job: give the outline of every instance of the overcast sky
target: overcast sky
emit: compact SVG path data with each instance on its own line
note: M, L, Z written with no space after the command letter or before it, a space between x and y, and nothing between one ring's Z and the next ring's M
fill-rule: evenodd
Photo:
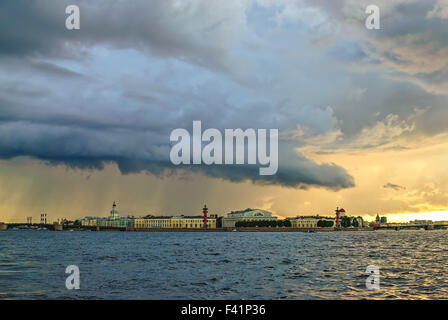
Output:
M374 0L381 11L381 30L367 30L365 8L373 1L347 0L254 0L200 1L38 0L34 1L2 0L0 4L0 220L14 220L46 212L53 218L93 215L106 216L113 200L117 200L121 214L198 214L205 202L213 213L224 214L228 211L253 207L269 210L282 217L309 214L330 215L336 206L342 206L352 215L397 214L448 210L447 135L448 105L448 0ZM176 128L191 129L193 120L201 120L204 128L279 128L279 172L274 176L258 176L258 166L217 166L173 167L169 162L170 132ZM77 3L81 13L81 30L66 30L65 7Z

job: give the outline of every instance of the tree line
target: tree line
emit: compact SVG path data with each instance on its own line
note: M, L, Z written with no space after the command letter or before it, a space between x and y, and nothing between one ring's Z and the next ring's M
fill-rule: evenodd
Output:
M238 221L235 223L235 227L292 227L291 222L288 218L284 220L269 220L247 221ZM352 217L342 216L341 219L341 226L345 228L352 227L362 227L362 217ZM335 222L331 220L319 220L317 223L317 227L334 227Z
M288 220L260 220L258 221L237 221L235 224L236 227L291 227L291 222Z
M319 220L317 223L317 227L333 227L334 225L334 221L328 220Z
M362 227L362 222L360 225L360 220L362 221L362 218L360 217L353 217L343 216L341 219L341 226L345 228L350 227Z

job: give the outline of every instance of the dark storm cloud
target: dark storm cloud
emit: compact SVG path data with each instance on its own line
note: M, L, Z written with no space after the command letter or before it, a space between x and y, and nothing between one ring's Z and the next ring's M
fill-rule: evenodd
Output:
M59 1L49 0L29 1L5 0L0 3L0 55L19 57L36 57L83 58L86 47L105 46L116 48L128 48L151 52L164 57L172 57L187 60L192 63L214 69L231 72L231 65L238 63L229 53L230 45L237 41L236 31L244 26L243 13L236 2L215 2L214 4L204 1L191 2L134 0L131 6L127 1L95 1L81 0L76 2L80 9L82 19L80 30L68 31L65 27L66 14L65 9L68 5L72 5L74 1L64 0Z
M277 174L270 176L259 176L259 165L250 165L210 166L199 169L207 175L219 178L223 178L231 181L238 182L249 180L262 185L278 185L303 189L307 189L310 186L324 187L335 190L352 187L355 185L353 177L343 168L334 164L322 163L324 164L318 164L300 154L295 153L291 145L281 143L279 151L279 168ZM194 165L191 169L195 170Z
M293 150L301 143L287 145L280 141L279 170L276 176L259 176L258 166L203 166L173 167L169 160L169 132L176 128L191 128L192 121L200 119L209 128L278 128L282 131L294 128L299 120L316 133L328 130L337 123L330 108L299 107L296 101L291 101L285 105L283 97L272 99L260 90L258 80L245 87L239 83L248 67L247 61L233 54L243 35L248 36L244 6L238 1L133 1L132 5L125 1L77 1L81 11L81 30L71 31L65 29L65 7L73 1L4 1L0 2L0 135L0 158L9 159L19 156L26 156L40 159L51 165L63 164L70 167L101 170L105 163L115 162L123 174L145 171L158 175L174 174L178 168L201 172L208 176L237 182L248 180L258 183L300 188L319 186L335 189L353 187L354 180L346 170L334 164L318 164ZM354 59L361 54L356 48L352 53ZM110 58L115 52L117 61ZM271 71L258 70L267 75ZM122 49L133 51L123 53Z
M422 117L411 120L416 126L415 132L436 133L447 129L441 118L446 108L446 97L435 95L420 88L418 83L442 89L445 72L441 67L437 71L424 69L418 58L436 52L446 44L446 31L444 19L427 19L424 13L431 9L434 3L393 5L395 18L387 10L383 24L388 27L378 35L360 30L361 42L335 34L339 40L332 43L321 60L309 43L290 48L294 58L278 53L275 42L259 40L246 23L246 1L133 1L131 6L127 1L77 1L81 11L81 30L71 31L65 29L65 8L71 1L42 0L30 2L7 0L0 2L0 87L0 157L7 158L23 155L76 167L102 169L103 162L116 162L123 173L146 170L158 174L173 169L167 159L169 132L175 128L189 128L193 120L201 119L209 128L279 128L281 133L293 130L299 125L311 136L341 129L346 140L357 136L365 127L372 127L391 113L408 120L416 108L432 107ZM255 176L256 168L239 167L225 168L200 167L205 174L234 181L249 180L298 187L309 185L326 186L333 188L353 186L353 179L344 169L332 164L320 164L295 153L280 160L279 174L274 178ZM331 17L341 22L353 23L353 14L360 23L364 18L362 4L351 1L318 1L309 4L331 13ZM395 70L396 74L355 73L333 65L331 58L341 63L389 66ZM124 49L139 53L131 56L126 52L115 61L97 68L107 56ZM235 55L248 38L252 51ZM425 37L414 36L420 30L436 30ZM434 61L443 64L444 55L436 55ZM303 144L299 138L294 145L289 145L290 150ZM346 91L361 88L359 96ZM174 67L159 61L176 61ZM137 77L135 70L147 70ZM135 61L142 56L147 64ZM252 58L250 64L243 56ZM399 10L410 16L408 20ZM414 65L418 73L412 74Z
M211 177L220 178L235 182L239 182L247 180L262 184L269 184L303 188L310 186L321 186L336 190L354 186L353 178L342 168L333 164L317 164L309 159L290 151L291 147L280 150L279 161L279 172L273 176L259 176L259 165L207 166L173 166L168 159L170 149L168 144L162 141L168 137L169 133L159 135L157 132L142 131L98 126L94 130L90 124L80 122L74 123L68 123L62 119L53 119L60 121L48 123L25 120L11 119L0 124L0 158L7 159L19 156L28 156L43 160L52 165L63 164L73 168L92 169L103 169L104 164L110 162L116 163L123 174L145 171L158 175L162 174L166 175L175 174L176 169L185 169L201 173Z
M387 188L389 188L397 191L401 190L405 190L406 188L406 187L395 184L388 182L387 184L382 187Z

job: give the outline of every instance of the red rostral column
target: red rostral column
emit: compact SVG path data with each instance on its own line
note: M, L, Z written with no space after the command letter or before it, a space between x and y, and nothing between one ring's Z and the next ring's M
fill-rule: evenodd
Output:
M207 228L207 219L208 207L207 209L206 205L204 205L203 212L204 219L203 217L204 224L204 228Z
M336 213L336 226L339 226L339 218L340 212L338 207L337 206Z

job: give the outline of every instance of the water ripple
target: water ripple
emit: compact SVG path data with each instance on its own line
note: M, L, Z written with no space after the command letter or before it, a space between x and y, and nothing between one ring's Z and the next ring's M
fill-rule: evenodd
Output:
M352 232L314 233L204 233L108 232L91 232L9 231L0 232L0 299L446 299L448 295L448 277L444 271L448 263L448 231ZM67 290L65 286L65 267L72 264L78 265L81 273L81 290ZM380 268L380 291L370 291L365 288L366 267L373 264Z

